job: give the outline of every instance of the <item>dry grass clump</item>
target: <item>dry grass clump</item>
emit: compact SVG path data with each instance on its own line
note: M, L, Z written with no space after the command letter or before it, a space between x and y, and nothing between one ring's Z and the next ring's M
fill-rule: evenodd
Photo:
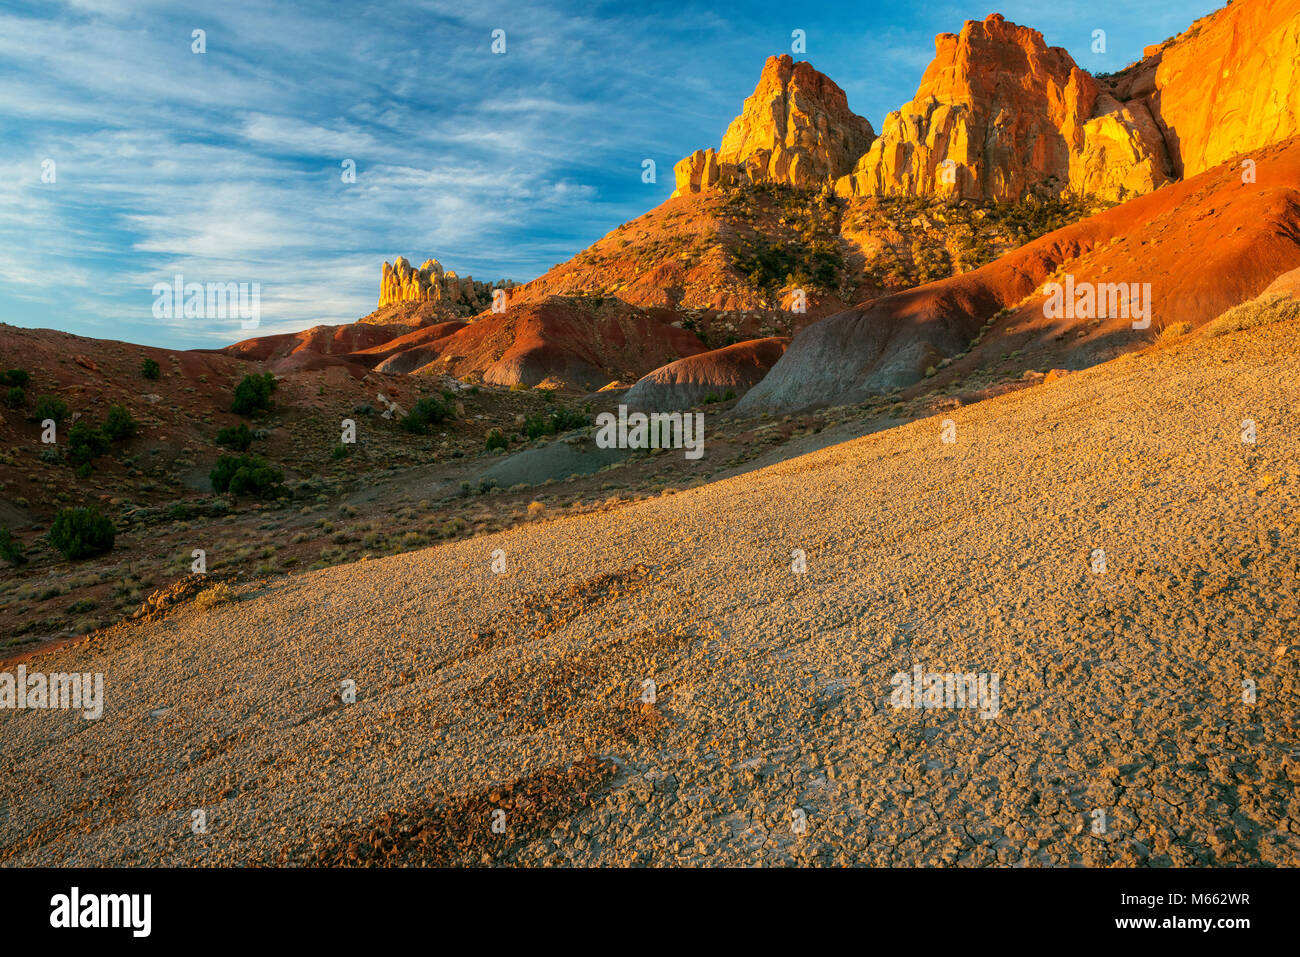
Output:
M208 610L219 605L228 603L234 600L233 592L227 584L223 582L215 585L196 596L194 600L195 607L201 610Z
M1218 336L1276 322L1300 320L1300 300L1295 299L1285 293L1273 293L1258 297L1227 310L1210 324L1209 331L1211 335Z
M1188 322L1183 321L1173 323L1166 327L1162 330L1159 337L1161 341L1168 341L1179 338L1189 333L1192 327Z

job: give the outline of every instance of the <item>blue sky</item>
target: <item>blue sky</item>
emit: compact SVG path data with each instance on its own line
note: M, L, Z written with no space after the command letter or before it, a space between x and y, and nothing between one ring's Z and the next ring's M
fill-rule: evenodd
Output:
M175 348L219 346L248 336L236 320L154 318L152 286L181 272L188 281L261 283L261 335L354 319L375 308L381 263L401 253L417 263L433 255L446 267L479 279L530 279L669 196L675 160L694 149L717 144L769 55L789 51L792 30L806 31L808 59L847 91L850 106L879 129L885 114L910 98L933 51L933 36L994 11L1035 28L1092 72L1117 70L1222 3L1163 0L1035 3L755 2L684 4L363 2L178 4L133 0L23 3L2 0L0 21L0 321ZM1106 30L1107 52L1092 54L1092 30ZM657 162L657 183L642 183L642 161ZM191 52L195 29L206 32L206 54ZM355 160L356 183L343 183L341 163ZM505 30L506 53L490 50L495 29ZM54 182L41 181L45 160L53 160Z

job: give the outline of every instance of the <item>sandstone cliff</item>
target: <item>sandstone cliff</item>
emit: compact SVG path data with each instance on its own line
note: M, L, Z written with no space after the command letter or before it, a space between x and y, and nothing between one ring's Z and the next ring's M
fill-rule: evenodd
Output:
M1143 60L1105 82L1129 109L1148 112L1153 118L1168 147L1173 175L1192 176L1226 160L1300 134L1300 0L1240 0L1200 20L1178 37L1147 49Z
M1147 110L1138 103L1126 108L1112 96L1102 94L1095 79L1076 65L1066 50L1046 45L1040 32L1008 22L996 13L981 21L967 21L960 33L936 36L936 52L912 101L887 117L881 134L851 172L836 183L841 195L928 195L1014 201L1029 195L1058 196L1067 191L1117 200L1151 190L1167 180L1168 161L1162 140Z
M741 114L729 125L719 150L698 150L675 165L676 196L707 190L724 183L769 181L803 187L816 185L846 174L875 137L870 122L849 110L843 90L805 61L796 63L788 54L767 59L755 91L745 102Z

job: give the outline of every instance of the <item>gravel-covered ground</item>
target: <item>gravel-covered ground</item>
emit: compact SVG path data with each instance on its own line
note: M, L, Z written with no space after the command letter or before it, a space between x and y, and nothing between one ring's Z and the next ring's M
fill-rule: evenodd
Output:
M1276 326L1214 339L1196 338L705 486L628 506L237 589L237 601L177 611L26 662L29 670L104 672L107 706L98 722L68 712L0 710L0 862L7 864L491 863L522 864L1300 864L1297 619L1300 614L1300 342L1293 327ZM996 674L999 710L893 708L891 678L920 664L924 671ZM1256 422L1257 443L1242 442L1242 420ZM953 419L956 442L942 442L943 418ZM193 811L205 812L207 833L193 833ZM794 550L806 552L806 571L792 571ZM647 678L656 684L656 703L642 703ZM504 552L505 574L490 568L496 549Z

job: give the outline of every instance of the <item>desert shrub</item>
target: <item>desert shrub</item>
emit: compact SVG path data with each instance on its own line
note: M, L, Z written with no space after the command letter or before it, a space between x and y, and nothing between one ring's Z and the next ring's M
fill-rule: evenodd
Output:
M205 611L222 604L234 601L234 593L226 582L221 582L199 593L194 599L194 607Z
M536 519L542 517L546 511L546 507L542 502L534 501L527 506L527 514L530 519Z
M169 508L168 513L169 518L173 520L182 521L189 518L189 510L186 504L182 502L176 502Z
M72 463L82 466L89 464L93 459L106 454L110 446L110 439L101 429L93 427L84 421L77 421L68 432L68 453Z
M156 380L160 378L161 370L157 361L147 357L142 360L141 373L144 378L150 380Z
M29 373L21 369L9 369L0 376L0 384L8 386L21 388L26 386L30 380Z
M15 566L23 564L27 560L20 545L12 536L8 528L0 526L0 557L10 564Z
M1159 338L1163 341L1169 341L1183 336L1192 330L1189 322L1176 322L1162 329Z
M214 490L218 492L229 492L234 495L252 494L263 495L276 491L284 477L282 472L274 468L264 459L259 456L242 456L222 455L209 475Z
M535 413L525 419L524 427L525 433L531 441L543 435L554 434L582 427L590 423L584 415L562 408L550 411Z
M420 398L415 405L401 421L400 425L406 431L413 433L427 433L433 426L453 416L453 408L447 403L431 396Z
M12 386L7 389L5 400L6 404L11 408L20 408L25 402L25 392L21 386Z
M510 392L524 391L528 391L528 386L522 382L515 382L510 387Z
M344 444L340 443L335 445L332 451L332 458L336 460L340 460L344 458L348 455L348 446Z
M115 529L111 520L94 507L81 509L69 508L60 510L53 521L49 534L50 543L70 561L110 551L115 541Z
M274 375L270 373L246 375L236 388L232 408L233 413L250 416L259 411L265 411L271 409L271 396L277 387Z
M215 443L220 446L227 447L239 452L247 451L253 440L253 434L245 423L239 423L238 425L220 429L215 438Z
M63 400L47 395L41 395L36 401L33 411L34 416L39 420L51 419L57 423L64 421L69 415L68 405Z
M139 426L125 407L119 404L111 405L102 429L105 436L112 442L122 441L135 435L138 431Z
M1276 322L1300 320L1300 301L1284 293L1274 293L1258 297L1227 310L1210 324L1209 331L1212 336L1219 336Z
M508 446L508 441L505 436L499 428L493 428L487 434L485 444L485 451L493 451L499 449L506 449Z

